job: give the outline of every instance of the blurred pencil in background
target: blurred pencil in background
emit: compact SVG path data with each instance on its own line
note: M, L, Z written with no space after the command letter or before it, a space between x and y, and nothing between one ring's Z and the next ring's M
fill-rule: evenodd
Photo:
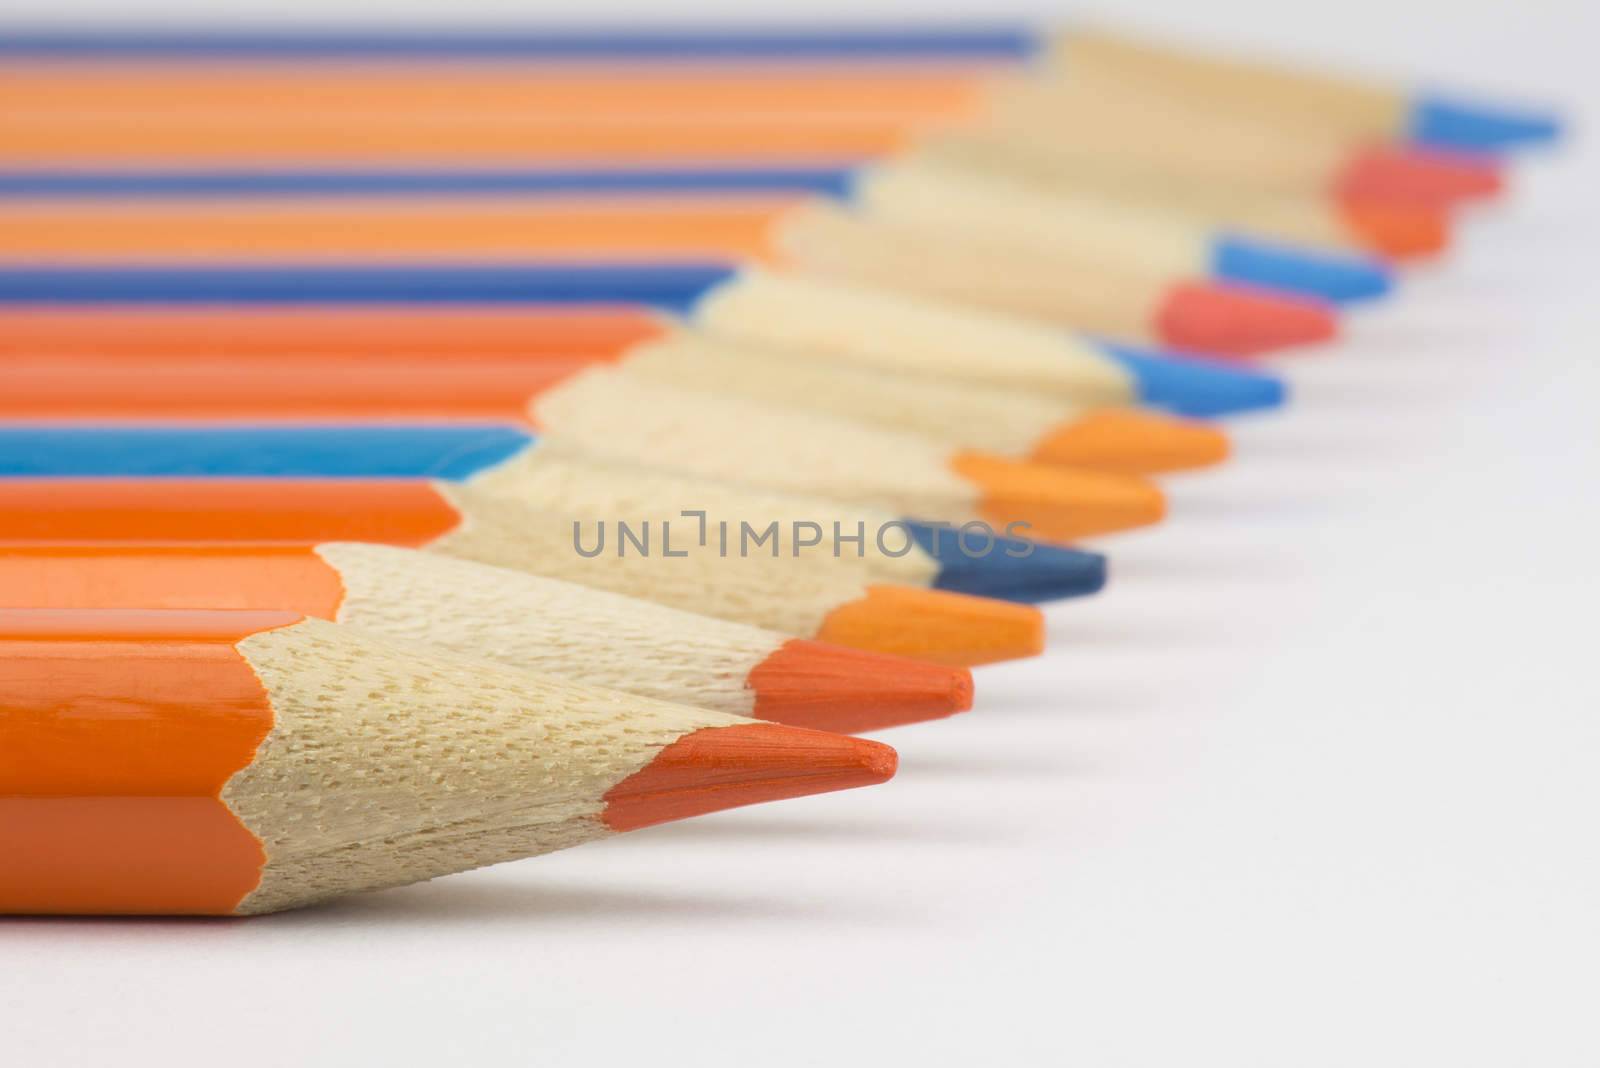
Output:
M434 426L394 427L391 420L449 413L517 421L525 414L526 379L516 379L510 398L493 390L480 409L463 402L459 391L471 392L478 377L471 368L385 364L381 375L349 379L325 374L314 356L310 375L303 366L270 369L264 374L207 363L195 382L184 364L172 369L137 363L114 375L94 364L46 368L36 377L10 369L0 395L11 402L0 414L24 424L1 429L12 474L38 476L49 470L81 476L112 462L94 443L104 429L75 438L88 454L75 454L72 431L54 433L41 417L83 427L106 421L135 444L129 463L167 462L209 472L228 462L281 476L298 471L476 480L473 493L506 496L547 513L591 521L618 518L660 523L698 516L700 542L721 523L777 531L764 551L787 558L822 558L880 581L1031 602L1095 593L1106 581L1105 559L1099 554L994 534L996 552L980 556L961 551L960 538L949 528L829 499L752 490L597 458L512 427L452 420ZM127 427L128 420L163 418L174 424L209 424L214 432L203 437L212 461L163 449L150 458L161 437ZM803 522L845 535L869 532L847 544L830 539L808 547L791 533ZM219 421L246 425L233 437L216 432ZM324 427L360 416L372 421L364 426ZM480 477L509 462L510 477ZM899 530L884 546L871 532ZM291 423L264 433L264 424ZM314 425L293 427L296 417Z
M26 143L34 99L40 115L74 121L79 135L56 138L56 153L254 152L242 137L206 141L197 135L209 114L232 111L282 154L341 151L310 129L273 120L320 117L324 132L345 113L394 130L404 121L464 112L487 120L549 116L593 118L619 114L749 113L794 119L838 118L864 114L879 121L879 150L911 147L892 130L919 133L934 150L981 157L1049 158L1061 147L1060 164L1073 165L1109 157L1202 181L1234 183L1274 192L1301 190L1450 199L1495 188L1464 160L1372 143L1410 131L1350 132L1316 122L1235 106L1249 92L1205 90L1227 79L1195 75L1194 65L1170 64L1171 82L1130 61L1122 74L1104 47L1089 62L940 77L923 62L913 72L921 84L884 84L903 72L880 73L887 48L874 57L855 51L788 53L798 63L833 60L823 77L839 78L838 63L876 61L867 83L816 87L791 69L751 79L756 60L768 65L786 50L776 34L741 57L685 46L672 51L673 34L659 34L660 53L645 58L620 34L583 53L562 50L554 33L543 52L532 38L520 54L506 47L485 72L482 52L451 53L440 38L412 38L426 53L409 55L402 37L367 38L363 48L340 49L335 38L316 39L297 57L291 43L205 68L202 41L182 68L111 69L62 87L49 71L26 71L18 78L16 144ZM118 112L192 118L185 135L173 122L151 146L108 137L116 127L95 117ZM470 61L477 69L447 72L427 85L357 65L378 55L427 65ZM301 73L281 68L292 59L346 60L337 76L319 72L286 86ZM580 59L633 66L586 79L569 69ZM713 75L691 69L687 85L680 64L703 64L713 58L725 64ZM554 62L561 66L545 85L525 72ZM742 57L752 68L729 77L725 60ZM1192 110L1211 117L1202 129L1184 120ZM11 57L26 54L25 42L12 42ZM382 152L384 148L351 146L345 152ZM1275 135L1269 147L1260 142L1264 127ZM666 56L675 61L671 70L654 61Z
M1075 404L1008 389L962 386L936 379L909 380L874 372L822 366L688 336L671 336L631 347L608 361L557 356L537 361L452 355L447 363L401 356L262 360L231 355L136 361L116 356L17 356L0 373L0 416L83 421L141 419L320 421L333 419L492 420L540 425L540 405L594 366L616 368L630 377L712 393L734 394L766 405L795 407L919 434L935 440L1040 464L1139 474L1155 474L1208 466L1226 458L1227 435L1210 425L1131 408ZM559 436L559 422L543 424Z
M863 189L888 193L886 209L861 196L847 207L811 198L743 193L712 199L704 193L632 194L545 191L516 196L297 199L252 197L181 202L165 197L126 201L81 198L0 201L4 257L44 262L166 258L392 257L481 258L553 255L644 260L738 257L916 291L929 289L921 256L940 264L932 279L965 280L972 302L1008 309L1017 301L1005 286L983 286L982 264L1022 256L1008 285L1036 295L1037 313L1067 325L1095 328L1070 295L1093 285L1077 278L1101 270L1153 290L1146 317L1159 322L1176 293L1209 294L1220 315L1265 319L1259 330L1270 330L1274 301L1243 286L1341 302L1382 296L1391 285L1387 268L1367 258L1255 241L1197 226L1178 215L1123 205L1101 198L1047 194L919 166L894 170L893 186L882 177ZM1280 345L1319 338L1280 324ZM1046 286L1065 290L1055 303L1038 299Z
M435 321L433 351L470 347L483 332L512 334L511 342L551 352L565 343L565 320L506 313L554 310L629 312L628 330L640 323L638 313L655 313L663 324L787 356L876 371L1037 392L1077 403L1124 404L1144 401L1192 415L1271 406L1284 398L1282 384L1256 373L1068 335L1039 324L885 292L855 288L759 270L694 264L497 263L489 265L414 265L209 267L0 267L0 315L27 334L16 342L43 356L71 345L80 350L95 333L116 351L146 346L136 339L108 340L115 330L74 322L90 306L99 314L123 315L130 304L189 312L176 324L121 318L115 321L176 336L220 305L339 314L379 306L409 324L419 308L473 312ZM328 321L320 317L306 322L280 317L273 328L290 338ZM385 330L363 351L411 345ZM590 338L582 351L592 355L609 343ZM484 307L495 309L481 327L473 325ZM442 336L457 323L467 324L454 337ZM539 337L552 324L555 338ZM583 331L595 321L582 314Z
M674 28L501 28L485 31L452 30L234 31L215 29L128 31L61 30L11 33L0 46L10 60L159 59L163 61L270 59L431 59L719 62L773 64L858 61L901 64L960 63L979 70L1028 66L1050 76L1160 84L1218 110L1301 124L1356 140L1401 139L1447 148L1497 150L1547 142L1560 135L1559 121L1551 114L1361 79L1163 44L1089 25L1061 29L1020 24L977 23L965 25L830 26Z
M876 211L872 198L905 172L963 177L968 188L986 185L999 195L1019 190L1118 201L1178 214L1196 225L1254 232L1266 237L1318 246L1365 249L1391 259L1404 260L1433 256L1446 248L1451 232L1449 207L1404 201L1359 199L1344 204L1311 197L1259 197L1244 191L1119 177L1114 182L1092 175L1077 175L1054 182L1030 182L1027 174L984 173L927 160L893 164L829 167L801 161L778 164L588 168L562 167L500 169L463 166L434 170L345 168L317 170L267 166L251 169L204 167L173 169L107 167L67 170L42 167L0 172L0 196L38 200L281 197L503 197L546 194L622 197L675 195L696 198L813 195L840 201L874 222L892 218L893 199ZM1212 269L1226 272L1230 262L1218 257Z
M887 347L883 335L823 334L806 321L785 338L806 332L807 345L775 337L764 343L738 323L720 324L714 314L688 323L631 306L467 304L230 306L225 309L183 304L99 304L89 316L67 304L0 304L0 353L9 358L9 388L25 412L24 392L34 388L45 405L61 404L53 372L81 368L81 404L91 406L103 378L150 367L150 378L107 393L171 414L185 412L184 383L210 375L257 375L256 365L314 364L328 378L327 389L335 402L343 375L362 372L377 390L385 379L456 371L455 390L436 402L495 418L521 418L528 393L558 374L590 362L624 361L655 344L700 339L719 345L732 343L795 367L809 360L831 369L851 368L956 385L1038 393L1041 381L1058 381L1078 363L1086 372L1076 384L1069 378L1047 393L1067 405L1142 404L1192 416L1220 416L1276 407L1287 398L1283 381L1267 372L1085 339L1063 345L1028 329L1020 333L993 320L975 337L973 318L940 316L917 330L918 349ZM849 302L836 311L884 306L879 299L808 285L810 297ZM181 375L170 392L159 388L167 375ZM238 404L252 404L241 387L230 392ZM1027 349L1050 345L1030 366ZM928 304L915 309L920 324L927 323Z

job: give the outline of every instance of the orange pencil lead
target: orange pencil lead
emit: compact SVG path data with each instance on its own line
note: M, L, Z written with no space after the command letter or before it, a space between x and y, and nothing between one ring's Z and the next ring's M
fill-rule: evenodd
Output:
M649 764L606 792L603 820L611 830L624 831L746 805L882 783L893 777L897 766L896 751L880 743L824 732L760 723L701 729L664 747Z
M1229 455L1229 440L1224 431L1202 423L1131 409L1106 409L1090 412L1049 434L1036 445L1029 459L1039 463L1132 474L1152 474L1202 467L1222 462Z
M982 453L965 451L956 454L951 468L980 487L979 511L991 524L1001 527L1023 522L1027 529L1014 529L1011 533L1051 541L1064 541L1140 527L1160 521L1165 516L1166 502L1160 489L1143 478L1132 475L1062 468L1012 461Z
M863 597L831 610L816 633L817 640L949 664L970 666L1037 655L1043 651L1044 625L1042 613L1032 606L935 590L877 585L868 587Z
M967 668L872 652L805 639L789 639L750 672L745 683L756 695L752 716L802 727L850 733L943 717L972 708L973 680Z

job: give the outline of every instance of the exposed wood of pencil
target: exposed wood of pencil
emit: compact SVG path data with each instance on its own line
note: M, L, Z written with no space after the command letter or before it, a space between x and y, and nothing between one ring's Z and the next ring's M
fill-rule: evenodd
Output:
M881 782L894 773L894 751L878 744L659 702L440 652L427 654L332 623L281 612L21 612L0 613L0 670L9 702L0 737L33 759L0 767L0 839L8 862L0 872L0 912L253 914L281 910L549 852L633 828L751 803Z

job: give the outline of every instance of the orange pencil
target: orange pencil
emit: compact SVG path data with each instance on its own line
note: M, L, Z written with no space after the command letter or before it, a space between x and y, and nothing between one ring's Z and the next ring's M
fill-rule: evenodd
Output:
M1132 175L1342 199L1410 197L1439 202L1496 191L1498 172L1483 160L1418 152L1393 143L1351 139L1234 116L1128 79L984 76L965 70L826 67L780 71L626 66L574 69L437 63L401 67L126 63L106 66L34 64L11 68L0 82L0 137L10 154L30 145L38 154L28 165L85 158L237 160L261 151L248 146L252 136L274 144L284 156L343 162L420 154L426 137L455 125L473 132L445 137L433 152L522 154L503 133L520 126L546 138L554 128L672 125L684 136L680 142L649 135L562 135L561 151L568 154L724 159L778 156L775 145L762 146L755 129L833 126L841 131L828 152L779 132L791 158L854 158L912 151L1010 167L1045 164L1060 177L1112 163ZM371 142L340 144L329 130L362 131L382 130ZM743 126L745 143L732 149L709 130Z
M811 728L855 732L945 716L970 708L973 682L967 669L806 640L555 580L421 551L371 544L329 542L314 546L277 544L185 545L142 544L0 546L0 609L211 609L288 611L344 623L376 635L408 641L645 697Z
M1309 129L1348 143L1406 139L1442 147L1495 151L1554 141L1562 134L1558 115L1409 89L1402 85L1177 46L1082 25L1065 28L1015 24L847 26L825 23L793 26L699 25L689 28L600 26L499 27L482 30L433 26L289 33L209 27L133 31L20 31L0 42L10 64L81 67L98 64L159 65L161 71L226 67L228 73L289 67L377 72L400 65L413 70L490 70L502 74L611 72L623 66L641 76L665 73L733 74L748 78L843 72L988 75L1003 89L1007 83L1033 78L1089 98L1114 100L1129 93L1152 92L1212 115L1233 114L1290 129Z
M1215 427L1149 411L1061 401L1024 392L895 377L827 366L684 336L634 345L607 358L462 356L445 359L321 355L270 359L237 354L129 359L124 355L14 357L0 371L0 418L61 421L242 420L256 422L358 422L372 420L503 422L532 426L537 420L540 396L599 363L622 369L632 378L839 416L1025 462L1135 474L1155 474L1209 466L1227 457L1228 437Z
M1029 605L895 583L868 570L806 556L738 554L738 516L733 517L734 550L724 558L715 545L694 552L693 526L678 525L673 553L689 551L688 557L621 551L621 542L599 556L579 553L573 521L453 483L398 479L369 480L345 478L186 479L0 478L0 543L13 546L225 544L364 542L408 548L552 578L794 636L855 648L965 666L1036 655L1043 646L1043 615ZM996 554L993 561L1025 567L1028 562Z
M0 307L0 355L9 359L36 358L45 362L83 358L109 358L136 362L158 358L209 361L233 357L318 362L325 357L379 361L411 357L428 360L499 357L519 360L611 357L627 346L662 339L674 325L659 314L631 305L610 306L301 306L291 310L247 307L169 307L124 304L97 308L94 315L47 305Z
M880 744L655 701L372 637L337 624L280 612L0 610L0 691L6 694L0 748L0 913L248 915L304 906L347 894L398 886L580 844L628 830L738 806L882 782L895 772L895 752Z
M768 274L746 272L715 290L690 319L645 310L640 304L515 302L286 304L96 302L92 316L45 300L0 304L0 352L18 374L78 363L112 370L134 358L153 367L230 361L247 356L277 363L315 364L321 357L337 358L330 375L354 373L360 360L386 365L437 360L537 375L539 363L623 362L655 344L704 342L802 365L891 374L900 379L1024 392L1070 405L1150 405L1185 415L1210 416L1277 406L1286 395L1282 381L1261 371L1070 336L998 317L974 316L931 305ZM847 317L873 326L848 332L830 328Z
M1381 296L1391 283L1383 265L1364 258L1254 242L1092 197L1070 200L924 168L899 180L900 211L847 206L796 193L546 192L461 195L104 199L0 198L0 260L57 264L297 261L331 263L386 259L481 262L524 259L667 261L738 260L785 267L813 276L948 299L1132 339L1140 334L1133 324L1160 317L1186 287L1218 317L1260 322L1294 340L1291 320L1268 326L1286 313L1270 291L1343 302Z
M772 493L622 464L567 449L540 447L539 439L513 426L515 411L496 422L460 421L474 409L435 402L431 410L451 417L408 426L375 416L372 407L353 406L366 421L329 426L314 413L328 414L313 379L300 394L274 388L272 377L260 383L263 406L241 402L154 407L168 425L139 427L122 421L131 409L115 397L97 395L102 412L80 406L71 410L99 424L116 412L108 426L63 420L37 421L47 401L55 418L75 402L62 391L66 378L51 368L45 397L27 387L27 378L11 374L0 381L0 397L22 393L21 403L2 414L24 414L25 422L0 425L0 476L53 478L194 476L252 478L434 479L437 492L477 517L494 499L553 518L685 524L685 508L714 530L719 523L779 531L764 553L857 571L873 581L1032 602L1092 594L1105 584L1105 560L1097 554L995 534L993 553L966 552L954 527L827 499ZM490 553L490 563L550 560L550 544L530 532L535 548L512 541ZM427 370L443 396L457 386L431 365ZM841 532L838 539L809 540L810 526ZM151 382L124 375L133 398ZM240 414L249 427L228 429L216 422ZM106 375L81 367L80 381L100 383ZM311 539L345 537L336 526ZM250 507L267 510L273 502L263 497ZM282 421L285 411L300 412L295 421ZM859 540L842 540L851 531L864 532ZM493 516L475 520L495 527Z

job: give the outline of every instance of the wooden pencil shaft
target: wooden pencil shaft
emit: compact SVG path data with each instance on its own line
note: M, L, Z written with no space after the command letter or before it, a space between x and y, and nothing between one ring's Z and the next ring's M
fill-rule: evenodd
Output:
M0 547L0 608L285 610L348 624L369 633L654 699L823 729L863 730L951 714L968 703L970 680L963 671L828 646L561 582L412 550L372 544L326 543L315 546L259 545L136 545Z
M636 826L744 803L878 781L892 773L893 755L883 747L585 687L476 660L386 643L336 624L277 612L38 612L0 612L0 672L8 696L1 751L28 759L0 759L0 835L8 862L0 871L0 911L251 914L301 906L349 893L400 885L574 845ZM720 796L704 788L720 777ZM689 738L695 753L675 748Z

